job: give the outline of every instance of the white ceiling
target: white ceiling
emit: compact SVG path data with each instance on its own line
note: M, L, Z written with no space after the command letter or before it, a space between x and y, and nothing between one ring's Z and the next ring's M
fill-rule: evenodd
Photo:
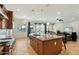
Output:
M64 20L63 22L69 22L79 20L79 4L75 4L69 5L71 4L67 5L69 4L50 4L52 5L46 4L5 4L5 7L10 10L14 11L14 19L16 20L17 19L26 21L24 22L29 21L41 21L39 20L46 22L55 22L56 20L56 18L60 18Z

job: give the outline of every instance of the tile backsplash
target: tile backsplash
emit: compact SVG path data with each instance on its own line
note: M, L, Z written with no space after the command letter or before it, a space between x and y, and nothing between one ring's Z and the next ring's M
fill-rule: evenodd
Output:
M12 37L12 30L6 29L0 29L0 36L3 36L1 37L6 36Z

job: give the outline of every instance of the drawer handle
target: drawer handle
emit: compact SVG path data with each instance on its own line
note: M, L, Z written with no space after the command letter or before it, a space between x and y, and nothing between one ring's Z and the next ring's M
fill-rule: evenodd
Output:
M54 42L54 45L58 44L56 43L58 42Z

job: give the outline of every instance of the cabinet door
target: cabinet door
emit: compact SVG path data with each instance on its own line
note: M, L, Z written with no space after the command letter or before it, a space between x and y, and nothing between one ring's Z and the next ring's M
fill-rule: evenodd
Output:
M43 50L44 46L43 48L43 42L41 40L37 39L37 52L39 55L43 55Z
M55 44L56 49L58 49L57 52L60 52L62 49L62 39L57 39L59 40L54 41L54 46Z
M56 48L54 44L54 40L49 40L51 41L45 41L44 44L44 54L46 55L55 54Z
M30 37L30 43L33 49L36 51L36 41L34 37Z
M7 11L7 14L8 20L6 20L6 25L7 29L12 29L13 26L12 22L13 16L13 12L11 11Z
M55 54L53 55L58 54L61 52L62 48L62 39L54 39L56 40L45 41L44 44L44 54Z

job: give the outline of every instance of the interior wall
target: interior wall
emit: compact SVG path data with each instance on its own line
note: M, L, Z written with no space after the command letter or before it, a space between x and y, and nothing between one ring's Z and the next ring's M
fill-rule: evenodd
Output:
M27 22L26 22L22 19L15 19L15 21L13 23L13 33L15 37L26 37L27 35ZM20 31L19 28L21 28L22 25L25 25L26 27L26 31Z
M63 30L64 26L63 28L63 23L59 21L57 21L54 25L53 27L54 31L55 32L59 31L58 30L62 32L65 30Z
M24 19L19 20L21 19L18 20L17 18L15 22L14 20L14 26L13 24L14 27L13 32L14 30L14 35L17 36L27 36L27 21L22 20ZM56 23L56 25L54 27L54 32L56 32L58 30L64 31L64 29L62 28L67 27L72 27L74 32L78 32L77 33L79 37L79 21L77 20L75 21L74 21L70 23L65 23L59 24L61 23ZM20 25L23 25L21 24L26 24L26 31L22 32L17 29Z
M74 32L77 32L78 37L79 35L79 21L77 20L78 21L74 21L69 24L73 29Z

